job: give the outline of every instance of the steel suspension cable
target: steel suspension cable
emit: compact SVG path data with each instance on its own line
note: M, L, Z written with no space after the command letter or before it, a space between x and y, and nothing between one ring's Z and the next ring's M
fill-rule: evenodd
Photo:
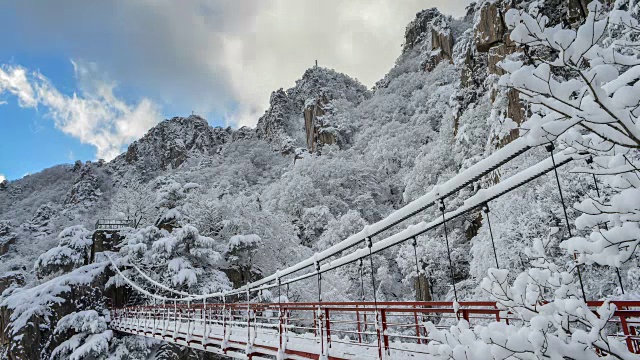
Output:
M359 260L359 271L360 275L361 291L361 301L365 302L365 297L364 280L364 276L363 261L361 257Z
M455 285L454 274L452 263L450 248L448 238L448 234L446 224L445 209L444 200L440 198L440 209L442 213L443 223L442 222L443 227L445 240L447 251L449 266L452 286L453 286L455 301L458 302L457 290Z
M618 280L621 290L622 294L625 294L624 289L620 272L620 270L618 267L614 267L617 275ZM597 180L595 173L592 173L593 180L596 192L598 198L600 198L600 193ZM590 155L586 160L586 162L593 170L593 165L590 165L593 163L593 159ZM605 221L604 226L605 230L608 230L608 227L606 222Z
M322 276L320 270L320 266L319 262L317 263L316 264L317 279L318 285L318 301L319 303L322 302Z
M491 225L489 213L490 213L489 204L485 203L483 210L485 214L487 221L491 240L494 257L496 264L496 268L500 268L498 260L496 248L494 238L492 231L492 227Z
M556 166L555 159L553 151L555 147L553 143L548 143L550 144L545 147L548 152L550 152L553 165L553 168L556 180L562 206L566 224L568 233L570 239L572 236L572 234L567 212L562 190ZM577 263L576 268L577 272L582 293L583 299L585 303L587 302L580 266L582 265ZM575 260L575 253L574 258Z
M316 317L318 320L318 333L320 337L321 348L321 352L324 356L325 352L325 348L323 330L323 321L321 308L322 296L322 276L320 270L320 263L316 261L316 268L318 287L318 305Z
M422 295L423 295L421 288L420 273L418 256L417 255L417 241L415 237L414 237L412 241L413 248L414 252L415 261L416 269L417 290L416 297L416 301L419 301L420 299L424 300Z
M471 181L486 173L491 169L495 169L528 149L530 147L526 146L521 149L516 151L509 150L506 157L498 156L500 160L486 169L478 163L471 168L479 167L469 172L473 174L471 175L464 173L456 177L457 181L449 181L443 185L447 190L441 199L465 186ZM519 176L518 183L512 182L505 186L497 186L497 189L491 193L490 199L497 198L514 189L520 187L534 179L551 170L548 165L544 165L544 161L536 165L540 169L536 174L520 176L520 173L513 176L512 179ZM370 253L378 252L387 248L398 244L420 234L424 233L438 224L434 222L431 224L426 224L425 228L418 231L415 231L406 238L395 239L387 245L375 247L375 251L370 248ZM362 234L374 234L379 233L379 223L374 224L376 229L372 232L366 229L342 242L352 244L347 247L349 247L355 244L351 239ZM312 264L308 264L310 259L307 259L289 268L285 269L285 275L296 271ZM272 280L271 276L247 285L254 285L254 288L265 289L273 287L276 285L264 285L265 281ZM475 206L466 206L448 215L450 220L472 210ZM562 153L562 157L558 164L563 165L575 159L576 154L570 153ZM348 264L361 258L356 256L354 259L341 262L337 265L333 265L320 271L324 272ZM184 301L205 297L220 296L225 293L213 293L211 294L200 295L175 300ZM333 254L340 249L345 250L342 244L338 247L334 246L329 249L331 254ZM308 275L288 280L286 284L302 280L308 276ZM239 294L248 289L236 289L226 294ZM438 196L436 192L431 192L422 197L426 200L430 197ZM319 259L323 259L329 256L329 252L324 251ZM139 291L146 292L137 286L133 285ZM454 291L457 296L457 290L454 283ZM445 215L442 222L446 222L447 218ZM347 255L342 258L348 258L354 256ZM513 143L506 147L515 146L516 145ZM554 168L559 165L553 164ZM432 204L436 201L434 197Z
M374 268L372 254L372 241L370 237L367 237L365 240L369 251L369 255L371 275L372 284L374 301L375 317L375 325L377 336L378 345L379 357L382 358L382 344L380 336L380 327L379 314L377 300L376 288Z

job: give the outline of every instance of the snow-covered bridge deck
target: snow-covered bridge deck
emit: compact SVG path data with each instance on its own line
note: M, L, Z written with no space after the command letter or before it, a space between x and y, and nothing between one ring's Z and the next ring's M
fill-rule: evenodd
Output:
M462 318L474 325L498 321L511 323L520 321L500 311L493 302L462 302L457 309L452 302L346 302L342 303L257 303L166 305L130 307L111 310L111 328L117 331L150 337L239 359L275 358L280 359L422 359L428 351L429 335L423 325L425 321L439 322L439 326L447 327ZM623 339L632 352L640 352L640 338L634 329L640 325L640 302L620 301L615 303L618 309L610 322L614 330L610 332ZM594 309L602 302L590 302Z

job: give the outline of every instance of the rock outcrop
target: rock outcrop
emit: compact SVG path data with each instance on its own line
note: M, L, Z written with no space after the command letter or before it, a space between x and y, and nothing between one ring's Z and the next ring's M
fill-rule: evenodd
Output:
M123 238L118 230L96 230L92 236L92 243L89 258L89 262L94 262L96 259L96 254L100 252L109 251L113 251L116 245L120 244Z
M0 295L6 290L10 288L18 287L22 287L25 283L25 277L23 271L13 271L2 274L0 277Z
M272 93L270 99L270 105L263 116L258 121L256 130L258 137L267 141L283 154L288 154L292 152L296 146L295 131L295 120L291 118L292 113L295 113L296 105L282 88Z
M487 53L487 71L488 75L502 76L504 71L498 64L508 56L519 50L516 44L511 41L508 29L505 23L504 16L511 5L505 2L485 2L480 7L478 16L478 20L474 29L474 41L476 46L476 50L480 53ZM524 121L525 115L524 108L517 91L513 89L508 89L505 96L507 103L505 117L509 118L519 125ZM507 137L501 140L501 144L507 143L518 137L518 130L514 128ZM493 102L496 98L495 92L491 97Z
M93 264L76 270L72 273L56 278L36 287L29 289L17 289L9 294L4 294L0 308L0 347L4 349L4 358L11 360L49 359L52 350L64 340L53 335L55 324L63 317L76 311L105 308L104 288L108 277L104 270L106 266L99 264Z
M304 112L305 127L307 151L310 153L317 153L323 145L331 145L337 143L337 129L324 123L323 116L327 113L325 108L329 100L323 96L311 101L310 101L305 105Z
M176 117L164 121L157 125L141 138L130 145L125 153L120 155L112 162L117 165L123 164L130 164L148 171L154 171L179 168L189 158L204 155L215 155L220 146L230 141L234 131L230 128L211 127L203 117L192 115L188 117Z
M17 234L12 231L11 226L8 222L4 221L0 221L0 256L6 254L9 250L11 245L17 241Z
M504 13L500 2L484 2L480 8L478 21L474 29L474 39L476 47L479 52L487 52L494 46L504 41L504 38L507 32L507 28L504 21Z
M256 132L259 138L266 141L283 154L293 154L297 148L315 149L317 144L335 143L337 138L327 131L327 127L316 122L318 116L325 113L327 104L336 99L346 100L355 106L372 94L361 84L356 80L330 69L319 67L314 67L307 70L301 79L297 81L295 86L286 91L280 89L272 93L270 100L270 106L258 121Z
M81 204L89 205L97 200L101 194L100 188L101 182L91 163L87 162L79 171L79 174L74 183L65 201L65 206Z
M403 48L403 53L417 46L423 42L427 36L431 33L433 20L442 16L441 12L436 8L431 8L420 11L416 14L416 18L410 23L407 26L405 32Z

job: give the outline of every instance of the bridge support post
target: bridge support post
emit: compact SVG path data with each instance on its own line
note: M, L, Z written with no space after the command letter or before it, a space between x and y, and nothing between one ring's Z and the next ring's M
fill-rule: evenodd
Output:
M282 307L281 288L281 280L279 276L277 277L278 291L278 333L279 339L278 354L278 358L284 358L285 346L284 339L284 331L283 316L284 316Z
M630 332L630 328L627 322L627 318L624 314L619 316L620 320L620 323L625 339L627 346L629 351L633 353L639 353L640 349L635 349L634 342L635 342L632 338L633 334ZM632 330L633 332L633 328L631 328Z
M356 305L356 319L357 324L358 342L361 343L362 343L362 337L361 326L360 317L360 313L357 309L358 309L358 305Z
M162 304L162 310L161 308L162 316L162 329L161 336L163 340L165 339L166 329L167 324L166 317L167 319L166 312L165 300L163 297Z
M191 325L190 308L190 304L188 301L186 309L184 308L180 309L180 316L182 320L183 314L187 319L187 327L185 339L187 343L187 346L190 346L190 329ZM180 323L180 329L182 325L182 321Z
M247 297L247 343L245 353L249 360L251 360L253 356L253 345L251 333L251 319L250 296L250 290L248 286L247 287L246 295Z
M417 339L417 343L420 344L422 343L420 327L420 325L418 321L418 312L416 311L414 311L414 318L416 335ZM418 306L414 305L414 309L415 308Z

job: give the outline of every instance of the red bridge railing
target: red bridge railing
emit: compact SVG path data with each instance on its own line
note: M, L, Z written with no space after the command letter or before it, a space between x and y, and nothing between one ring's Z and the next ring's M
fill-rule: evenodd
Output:
M287 355L299 358L318 359L321 353L329 359L369 358L373 359L387 357L392 359L408 357L412 354L426 354L426 346L431 340L423 324L430 320L439 327L447 328L461 319L466 319L473 325L499 321L514 325L521 321L514 316L498 309L494 302L461 302L457 312L451 302L325 302L321 303L255 303L167 305L126 307L111 310L111 327L115 330L157 338L191 347L242 358L257 356L277 356L279 351L284 359ZM625 342L631 352L640 354L640 301L614 301L618 309L610 321L609 334ZM587 303L595 309L603 303L595 301Z

